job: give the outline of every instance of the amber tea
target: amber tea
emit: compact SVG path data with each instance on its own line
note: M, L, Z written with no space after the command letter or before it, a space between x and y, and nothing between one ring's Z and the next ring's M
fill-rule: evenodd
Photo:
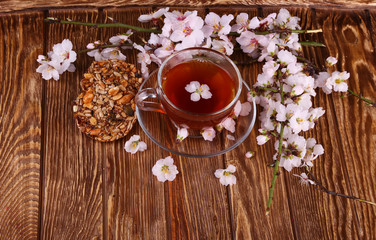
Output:
M217 65L209 61L193 60L178 64L169 70L165 75L162 81L162 88L167 97L174 105L182 110L193 113L204 114L208 114L216 112L226 107L234 98L236 94L236 85L229 73ZM193 81L198 81L199 83L208 85L212 96L208 99L201 98L199 101L193 101L190 99L191 93L184 88Z
M207 127L213 127L219 123L228 116L232 112L236 102L242 91L242 80L239 71L236 66L228 57L221 53L211 49L203 48L189 48L174 53L163 62L158 71L157 81L157 87L143 89L136 95L135 100L137 107L143 111L153 111L166 114L176 127L185 127L195 130L200 130ZM155 99L155 101L147 101L148 98Z

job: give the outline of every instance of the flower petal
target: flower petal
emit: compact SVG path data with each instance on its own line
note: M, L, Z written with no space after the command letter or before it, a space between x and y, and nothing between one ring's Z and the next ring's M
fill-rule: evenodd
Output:
M192 93L190 97L191 101L192 101L196 102L200 100L200 95L197 93Z

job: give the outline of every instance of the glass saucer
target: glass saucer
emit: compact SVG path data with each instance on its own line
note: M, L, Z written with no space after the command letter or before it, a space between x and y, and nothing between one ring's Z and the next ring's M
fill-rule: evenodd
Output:
M240 116L236 121L235 133L232 133L224 129L221 133L217 132L213 141L206 141L197 132L192 134L180 143L176 143L177 130L175 126L165 114L156 112L144 111L136 107L136 112L138 121L142 129L151 140L160 147L174 154L196 158L217 156L225 153L239 146L249 135L254 125L256 117L256 105L254 101L252 104L252 110L248 116ZM154 71L149 78L145 80L139 89L150 88L157 88L157 71ZM243 86L241 95L239 100L244 103L247 99L247 92L249 91L249 87L243 80ZM229 139L228 135L232 136L234 140ZM148 101L153 101L153 99L148 99Z

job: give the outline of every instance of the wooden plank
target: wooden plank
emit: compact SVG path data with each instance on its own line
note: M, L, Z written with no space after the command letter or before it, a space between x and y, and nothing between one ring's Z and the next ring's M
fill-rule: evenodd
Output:
M234 239L271 239L275 238L288 239L293 239L293 235L288 204L284 201L287 197L283 181L279 183L276 189L276 195L273 208L277 209L275 216L270 217L265 215L265 211L272 170L266 165L271 163L273 154L273 147L269 146L258 147L255 141L260 125L258 120L249 137L239 146L235 149L225 154L225 163L227 167L230 163L237 167L236 175L237 179L237 184L227 189L230 195L229 200L233 218L232 221ZM239 68L243 77L244 81L251 85L255 83L257 76L262 70L262 64L258 63L251 63L252 59L248 57L240 51L236 51L230 58L242 63ZM210 8L208 9L221 15L231 13L234 15L244 12L249 15L249 19L259 15L257 8L231 8L231 11L220 8ZM257 151L256 157L251 159L245 159L245 153L250 150ZM226 144L229 141L223 136Z
M370 16L370 21L366 23L369 23L370 25L370 30L369 30L371 34L371 36L370 36L372 40L373 46L375 49L376 47L376 35L375 37L376 33L376 10L374 9L372 9L368 11L368 13Z
M358 162L360 158L349 160L349 150L352 146L356 146L355 142L359 141L358 135L351 144L341 135L346 131L344 125L348 127L353 122L354 117L353 113L341 114L337 113L343 104L347 110L353 103L346 102L357 100L340 99L339 94L327 95L318 90L318 95L314 100L314 106L321 106L326 110L326 114L320 120L313 131L309 132L306 136L314 137L324 146L326 153L315 161L313 171L324 185L333 191L355 195L352 179L353 175L359 175L361 171L354 171L348 162ZM320 193L311 189L304 189L300 187L299 191L290 191L289 196L291 209L295 223L296 235L299 238L309 239L313 237L326 238L340 238L347 237L358 238L363 236L362 229L358 219L358 212L355 207L354 202ZM357 28L357 24L362 25L360 20L347 26L343 19L349 12L345 14L335 11L317 10L317 14L312 17L313 23L307 21L302 28L323 28L323 37L313 36L312 38L328 45L327 49L305 50L305 56L309 59L314 59L317 65L321 66L329 55L339 57L338 69L350 71L354 75L351 65L359 58L348 52L362 51L363 46L354 47L343 46L341 37L336 37L344 34L339 29L347 27L352 30ZM290 174L286 179L288 185L293 189L298 188L297 179ZM300 11L290 9L292 13L297 12L301 18ZM350 85L358 80L349 79ZM359 112L356 116L361 116L364 114ZM362 136L369 140L370 136ZM370 151L371 147L361 155ZM348 21L351 17L345 17ZM274 8L269 11L276 11ZM365 221L366 226L369 221ZM359 153L354 147L355 152Z
M182 1L178 2L170 0L156 1L158 0L148 0L144 1L134 0L117 0L113 1L97 0L88 2L88 1L83 2L72 0L59 0L54 2L43 0L27 1L15 0L13 1L4 1L0 3L0 12L4 12L45 8L57 8L80 7L90 7L94 8L107 7L123 7L139 5L140 6L177 6L181 7L204 6L210 7L215 5L220 6L227 6L231 5L244 6L254 5L261 6L282 6L280 7L289 6L312 7L328 7L341 9L348 8L364 8L375 7L376 5L375 1L365 0L356 0L352 1L342 0L332 0L328 1L320 0L313 0L309 1L305 0L298 0L294 1L284 0L279 1L273 0L214 0L209 2L204 0L196 0L188 2Z
M166 217L167 213L165 199L165 189L169 184L160 183L152 174L151 170L153 166L158 159L168 156L167 152L163 151L148 138L137 123L133 130L123 139L114 143L107 147L105 190L106 194L105 197L108 204L106 204L108 214L106 217L108 235L109 239L167 239L167 224ZM104 21L111 22L107 17L113 17L116 21L134 25L141 26L137 19L139 15L148 13L153 9L149 8L129 8L125 9L104 9ZM124 151L124 143L134 134L140 135L142 140L146 142L148 147L147 151L133 155ZM110 37L120 33L125 33L128 29L120 28L108 28L104 30L102 38L106 42ZM135 64L137 63L136 50L126 51L127 61ZM133 41L139 42L141 37L147 37L149 34L142 33L132 36ZM144 27L149 27L145 23Z
M123 144L116 147L120 159L124 159L125 163L109 157L107 178L108 206L108 226L109 238L133 238L152 239L180 238L184 239L191 238L196 239L201 238L206 239L231 238L229 211L226 192L218 183L213 174L216 168L223 168L223 162L222 157L199 159L190 159L172 155L180 172L175 180L171 183L159 183L151 173L151 168L159 158L166 158L169 154L150 141L138 125L131 134L140 134L147 142L149 149L144 153L131 155L119 150ZM105 10L105 14L125 23L142 25L136 21L139 15L150 11L149 7L136 10L128 7L127 9L113 9ZM104 33L104 40L113 35L125 31L118 29L106 29ZM131 62L136 63L135 50L127 57ZM139 183L141 176L146 179ZM124 183L129 188L125 188L120 183ZM161 128L157 124L154 128ZM199 148L195 144L192 148ZM203 13L203 8L199 12ZM139 42L139 38L134 39ZM112 199L112 194L116 195ZM179 10L188 10L184 8Z
M36 12L32 13L12 14L0 15L0 22L0 109L0 183L0 239L38 239L38 234L40 199L39 193L40 189L41 139L41 125L42 111L41 107L42 97L42 81L39 74L35 72L37 65L36 59L43 49L43 34L38 35L34 32L43 32L43 12Z
M289 187L289 198L296 237L304 239L317 238L340 238L346 236L358 237L357 232L357 226L355 212L352 203L344 199L328 196L311 188L307 189L299 186L298 179L291 174L286 174L286 182ZM339 98L339 95L328 96L318 89L317 91L318 95L314 99L314 106L317 107L321 106L326 110L326 114L320 119L314 130L309 131L305 136L315 138L318 143L322 144L325 150L324 155L315 160L314 165L313 172L324 185L335 191L350 194L351 190L347 169L343 164L343 154L340 150L343 146L337 130L338 126L335 109L333 105L333 98ZM316 16L310 11L293 8L288 10L290 10L291 14L299 16L302 20L301 24L303 29L323 28L324 34L332 30L322 26L323 19L317 20ZM322 66L328 54L324 48L305 48L304 53L306 58L314 61L318 66ZM321 42L327 43L327 39L318 38L319 35L303 36L307 39L312 39ZM293 173L301 173L297 168ZM276 11L276 9L270 9L270 13Z
M324 9L318 9L316 16L317 22L322 23L324 31L323 35L328 52L331 56L335 56L339 59L337 70L350 72L351 77L348 81L349 88L358 93L362 93L366 97L373 99L375 102L376 84L376 58L375 49L372 43L372 39L374 30L368 29L369 19L365 11L348 11L336 12ZM341 159L334 160L344 166L349 175L346 184L351 187L347 193L375 202L375 196L376 189L374 183L371 179L375 178L376 170L376 143L375 139L376 133L376 124L374 120L376 116L375 108L366 105L365 103L354 97L349 97L342 99L337 94L333 96L338 133L341 143L338 147L342 153ZM370 236L376 236L376 208L372 206L346 200L356 208L356 214L351 221L355 222L357 226L356 231L360 238L367 238Z
M233 238L231 219L231 210L229 206L228 193L226 187L220 185L218 179L214 175L215 170L225 168L224 163L224 156L219 156L215 157L198 159L191 158L179 157L178 166L181 171L181 178L168 190L169 202L169 209L171 225L170 230L171 233L170 238L175 239L227 239ZM202 7L195 7L193 8L175 8L170 10L179 10L180 12L198 10L198 15L205 19L205 13L208 11ZM212 144L223 144L223 138L215 140L207 145L201 145L197 143L191 145L190 149L210 148Z
M78 55L75 73L64 73L59 81L48 80L45 87L45 113L44 122L45 138L43 176L43 187L42 192L43 202L41 236L45 239L103 239L103 209L102 196L103 178L102 174L103 162L106 158L104 149L106 144L96 142L83 135L78 129L73 117L72 104L80 92L79 81L91 63L91 59L84 55ZM53 45L60 42L66 38L72 40L75 51L85 49L86 44L97 39L99 29L78 26L54 24L48 26L47 51L51 50ZM80 21L97 22L99 12L84 9L76 10L49 11L49 16L64 19L68 18Z

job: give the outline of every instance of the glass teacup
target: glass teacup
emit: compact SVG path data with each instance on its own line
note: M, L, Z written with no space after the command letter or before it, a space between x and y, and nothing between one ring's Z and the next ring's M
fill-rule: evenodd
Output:
M200 130L206 127L212 127L218 124L225 118L232 113L234 107L242 91L242 79L239 71L235 64L225 55L212 49L204 48L188 48L175 53L168 57L159 68L157 77L158 83L157 88L148 88L140 90L136 96L135 101L138 108L144 111L153 111L166 114L173 123L178 127L183 127L195 130ZM153 98L157 101L146 101L147 98Z

